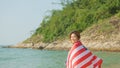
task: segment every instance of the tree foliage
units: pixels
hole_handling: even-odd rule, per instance
[[[64,38],[66,36],[73,30],[77,30],[82,31],[86,29],[88,27],[95,23],[97,23],[98,20],[103,19],[110,17],[115,14],[119,12],[120,10],[120,0],[61,0],[61,4],[63,7],[63,9],[61,10],[53,10],[52,9],[51,14],[50,16],[46,16],[43,20],[39,27],[38,27],[33,35],[34,36],[39,35],[43,36],[42,41],[47,42],[51,42],[56,40],[60,38]]]

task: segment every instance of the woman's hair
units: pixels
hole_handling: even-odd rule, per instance
[[[80,32],[78,31],[72,31],[69,36],[71,39],[71,34],[75,34],[79,40],[80,38]]]

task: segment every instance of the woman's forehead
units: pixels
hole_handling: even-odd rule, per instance
[[[72,33],[71,36],[76,36],[76,34]]]

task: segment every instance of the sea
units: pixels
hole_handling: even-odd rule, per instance
[[[0,47],[0,68],[65,68],[65,62],[67,57],[68,51],[61,50],[55,51],[57,50],[46,50],[30,49],[26,49],[10,48],[4,48]],[[98,56],[103,59],[103,61],[102,68],[120,68],[120,52],[113,52],[97,51],[93,51],[93,55],[94,54]]]

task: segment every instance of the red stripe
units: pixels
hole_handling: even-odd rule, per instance
[[[88,63],[87,63],[80,68],[85,68],[91,65],[92,64],[92,60],[93,61],[98,57],[94,56],[93,57]]]
[[[83,44],[80,42],[78,42],[74,44],[70,50],[68,55],[67,66],[68,67],[70,65],[70,67],[69,68],[72,67],[72,62],[70,60],[71,53],[74,52],[72,51]],[[69,63],[70,61],[70,64]]]
[[[67,62],[67,68],[74,68],[75,66],[79,64],[92,55],[92,53],[90,52],[86,54],[87,55],[80,57],[82,58],[78,58],[78,59],[74,64],[73,62],[73,66],[72,67],[72,62],[74,58],[75,58],[79,55],[85,51],[87,50],[84,48],[81,49],[76,52],[71,58],[70,60],[70,57],[72,53],[77,47],[82,46],[82,43],[79,41],[75,43],[70,50],[67,58],[68,59]],[[81,68],[85,68],[92,64],[94,65],[94,68],[97,68],[95,67],[99,66],[99,68],[102,68],[100,67],[103,61],[102,60],[101,58],[98,62],[95,63],[91,61],[95,61],[97,58],[97,56],[93,56],[93,58],[88,62],[81,67]],[[69,66],[70,64],[70,67]]]
[[[73,65],[74,67],[83,61],[87,58],[91,56],[93,54],[90,52],[84,56],[83,57],[78,59]]]
[[[69,53],[70,56],[73,51],[75,49],[80,46],[82,45],[80,44],[76,44],[78,43],[74,44]]]
[[[72,67],[72,61],[70,60],[71,53],[73,52],[73,50],[74,50],[81,45],[80,45],[76,43],[75,45],[73,45],[73,47],[71,49],[69,55],[68,61],[70,61],[68,63],[71,66],[69,68],[71,68]],[[70,62],[70,63],[69,63]]]
[[[82,49],[76,52],[71,59],[72,60],[77,56],[79,55],[87,49],[83,48]]]
[[[80,46],[83,44],[79,41],[75,43],[72,47],[69,52],[69,54],[70,56],[74,49],[75,49],[79,46]]]

